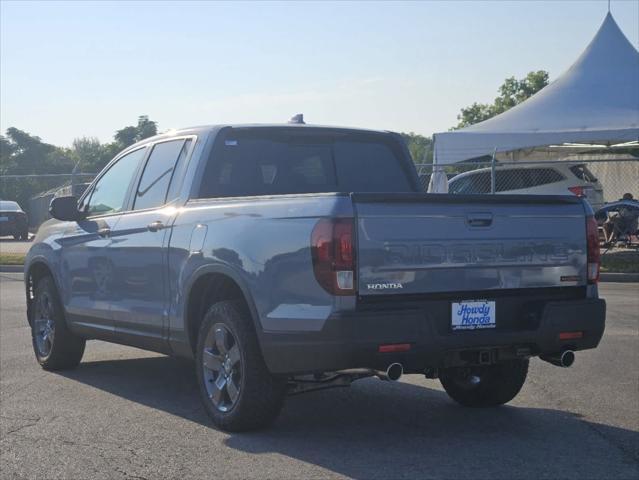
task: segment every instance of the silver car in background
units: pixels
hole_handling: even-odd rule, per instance
[[[537,163],[519,166],[509,165],[496,166],[495,191],[499,194],[567,195],[572,193],[587,200],[595,211],[604,206],[603,186],[583,162],[572,164],[568,163],[541,165]],[[457,175],[449,180],[449,193],[460,194],[482,194],[491,192],[491,168],[482,168]]]

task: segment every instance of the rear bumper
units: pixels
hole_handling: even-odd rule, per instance
[[[497,329],[453,332],[448,328],[449,318],[443,318],[441,305],[430,305],[426,303],[415,308],[394,309],[374,309],[332,315],[321,332],[280,334],[265,333],[261,336],[262,350],[268,367],[272,373],[287,374],[332,371],[351,368],[371,368],[385,370],[390,363],[401,362],[406,373],[421,373],[427,368],[440,368],[476,364],[480,352],[490,351],[491,362],[512,358],[555,354],[565,349],[580,350],[596,348],[604,332],[606,305],[602,299],[580,299],[544,302],[525,312],[532,320],[521,328],[500,328],[498,319]],[[379,344],[408,343],[412,346],[407,353],[378,353]],[[582,332],[582,338],[560,341],[560,332]]]
[[[24,233],[28,231],[28,227],[26,221],[22,221],[11,219],[11,220],[0,222],[0,236],[11,235],[19,235]]]

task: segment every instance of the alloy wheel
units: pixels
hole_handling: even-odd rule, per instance
[[[221,323],[216,323],[209,331],[205,340],[202,358],[203,366],[204,380],[209,399],[220,412],[229,412],[235,405],[239,397],[242,379],[242,365],[240,348],[236,338],[227,326]]]
[[[53,317],[54,308],[52,299],[47,292],[41,292],[37,299],[35,306],[34,326],[34,330],[36,345],[38,352],[41,357],[47,357],[51,352],[55,335],[55,321]]]

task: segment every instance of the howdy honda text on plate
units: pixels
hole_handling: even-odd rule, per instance
[[[452,321],[451,323],[453,330],[491,328],[495,327],[495,301],[477,300],[479,301],[465,301],[452,304]]]

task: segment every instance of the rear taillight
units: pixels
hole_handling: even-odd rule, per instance
[[[600,256],[599,241],[598,226],[594,216],[587,216],[586,221],[587,249],[587,273],[588,283],[592,284],[597,283],[599,277],[600,263]]]
[[[332,295],[353,295],[355,291],[355,253],[353,243],[353,220],[349,218],[338,218],[330,219],[326,218],[318,221],[312,232],[311,239],[311,248],[314,273],[319,284]]]
[[[578,197],[587,197],[593,188],[588,186],[575,186],[573,187],[569,187],[568,190]]]

